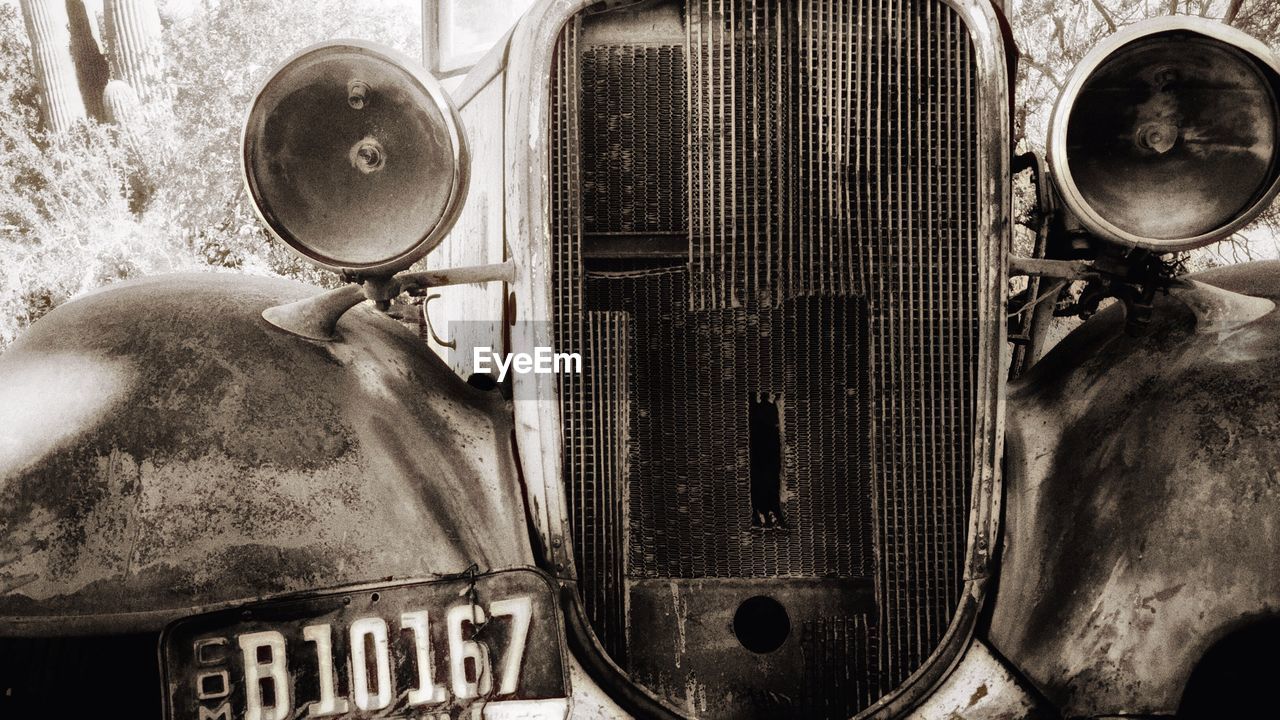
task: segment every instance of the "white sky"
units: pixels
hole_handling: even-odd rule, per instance
[[[216,5],[217,0],[156,0],[162,14],[178,19],[185,18],[207,6]],[[378,8],[404,9],[407,17],[420,18],[421,8],[419,0],[356,0],[352,5],[353,10],[357,10],[361,6]],[[101,5],[101,0],[85,0],[87,4],[94,1]]]
[[[452,52],[472,58],[486,50],[504,34],[520,15],[532,5],[535,0],[441,0],[443,14],[456,24],[451,28],[441,27],[442,32],[451,32],[450,41],[443,45],[446,54]],[[352,4],[352,12],[358,13],[362,7],[405,18],[406,22],[421,23],[423,0],[358,0]],[[174,20],[189,18],[207,7],[216,5],[219,0],[156,0],[161,14]],[[83,0],[88,7],[100,7],[103,0]]]

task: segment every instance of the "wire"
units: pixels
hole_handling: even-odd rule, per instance
[[[1051,296],[1055,296],[1063,290],[1068,284],[1069,280],[1058,280],[1048,290],[1032,301],[1026,304],[1016,311],[1007,315],[1007,318],[1013,318],[1020,315],[1029,309],[1033,308]]]

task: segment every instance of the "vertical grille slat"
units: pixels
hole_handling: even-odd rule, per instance
[[[593,404],[580,413],[582,438],[589,446],[583,448],[579,465],[581,475],[575,484],[579,490],[578,521],[573,528],[574,546],[580,557],[583,573],[598,581],[584,587],[584,604],[592,624],[600,628],[608,650],[617,660],[625,659],[624,600],[623,560],[626,548],[624,509],[626,450],[630,416],[626,389],[628,385],[629,317],[624,313],[588,312],[581,349],[584,365],[579,388],[580,396]]]
[[[580,16],[562,33],[553,74],[551,148],[552,277],[558,347],[609,365],[560,379],[565,469],[583,597],[593,625],[615,659],[626,658],[623,608],[629,580],[673,578],[863,578],[874,582],[874,611],[818,625],[805,662],[844,663],[830,691],[814,696],[814,716],[848,716],[894,689],[936,649],[960,599],[976,427],[979,288],[977,69],[968,27],[944,0],[671,0],[680,21],[675,38],[586,40],[585,23],[607,23],[610,12]],[[780,425],[783,528],[754,526],[746,407],[762,398],[778,404]],[[589,251],[597,235],[664,232],[688,242],[687,257],[601,262]]]

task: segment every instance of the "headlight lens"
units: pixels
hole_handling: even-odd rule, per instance
[[[1159,251],[1183,250],[1221,239],[1252,219],[1265,208],[1277,191],[1277,149],[1280,145],[1280,109],[1276,88],[1280,74],[1269,51],[1247,35],[1219,26],[1206,29],[1196,18],[1166,18],[1130,28],[1093,52],[1076,68],[1055,110],[1051,141],[1051,163],[1065,201],[1089,230],[1106,239]]]
[[[449,230],[467,192],[468,156],[457,112],[435,78],[392,49],[356,41],[342,41],[309,47],[284,63],[262,87],[252,105],[244,130],[243,165],[249,192],[267,228],[296,251],[322,267],[368,275],[388,275],[408,267],[436,246]]]

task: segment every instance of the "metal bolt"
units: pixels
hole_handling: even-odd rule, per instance
[[[356,110],[361,110],[365,105],[370,89],[368,85],[362,80],[354,79],[349,82],[347,87],[348,93],[348,103],[350,107]]]
[[[353,146],[349,154],[349,160],[354,167],[364,174],[369,174],[380,170],[385,164],[385,151],[377,139],[367,136]]]
[[[1135,140],[1137,145],[1141,148],[1163,154],[1172,149],[1179,137],[1179,128],[1173,123],[1157,121],[1145,124],[1138,128]]]
[[[1158,90],[1162,90],[1170,84],[1178,81],[1179,77],[1179,73],[1177,69],[1173,67],[1166,66],[1156,69],[1152,74],[1152,85]]]

